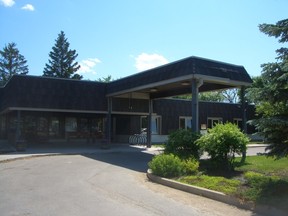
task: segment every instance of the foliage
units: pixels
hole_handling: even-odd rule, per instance
[[[246,180],[246,184],[248,187],[242,194],[243,198],[247,200],[256,201],[262,203],[266,203],[272,200],[272,201],[279,200],[280,203],[282,198],[287,199],[288,189],[288,181],[283,180],[280,178],[276,176],[266,176],[262,174],[255,172],[249,171],[244,174],[244,176]]]
[[[211,167],[207,163],[212,162],[208,160],[200,160],[200,171],[197,175],[180,177],[178,181],[184,183],[201,187],[221,192],[238,198],[244,201],[251,201],[257,204],[265,204],[288,212],[287,202],[288,198],[288,177],[287,158],[283,158],[278,160],[272,161],[275,159],[262,156],[248,156],[245,163],[241,163],[239,158],[237,158],[238,165],[235,169],[238,171],[230,173],[227,177],[226,172],[216,176],[210,173],[210,169],[206,171],[202,169]],[[199,175],[204,172],[208,174],[205,175]]]
[[[230,103],[237,103],[239,100],[239,90],[236,88],[232,89],[223,90],[222,92],[221,92],[223,96],[225,102],[226,101]]]
[[[199,100],[202,101],[219,102],[223,102],[236,103],[238,99],[238,90],[236,89],[228,89],[230,90],[217,91],[207,92],[203,92],[199,93]],[[192,99],[192,95],[190,94],[184,94],[186,95],[175,96],[174,98],[190,100]]]
[[[199,175],[201,176],[189,176],[181,177],[179,180],[180,182],[193,185],[200,187],[206,188],[212,190],[222,192],[229,195],[231,194],[235,194],[237,190],[241,183],[239,180],[231,179],[227,179],[223,177],[219,177],[203,175]]]
[[[235,170],[243,172],[250,171],[261,173],[264,175],[276,175],[288,180],[288,165],[287,167],[288,162],[288,158],[284,158],[277,160],[275,160],[275,158],[263,156],[248,156],[245,161],[245,163],[241,163],[240,158],[235,159],[237,164]]]
[[[195,159],[193,158],[190,158],[182,160],[182,171],[183,171],[182,175],[193,175],[197,173],[198,171],[199,166],[199,162]]]
[[[207,134],[204,135],[195,142],[205,151],[211,156],[211,160],[215,163],[215,166],[221,167],[224,169],[234,169],[234,164],[235,154],[240,154],[246,151],[246,146],[249,142],[249,138],[244,134],[240,130],[237,126],[231,123],[224,124],[218,124],[211,129],[209,129]]]
[[[277,62],[273,63],[267,63],[262,65],[262,73],[260,78],[254,79],[257,81],[249,92],[250,96],[256,101],[256,112],[259,118],[249,122],[254,125],[259,132],[265,137],[267,142],[271,144],[268,148],[270,151],[268,155],[280,157],[288,156],[288,79],[288,48],[282,48],[276,50],[277,56]],[[261,24],[259,27],[260,31],[270,36],[278,38],[280,43],[288,42],[288,38],[287,34],[288,30],[288,19],[277,22],[275,25],[271,24]]]
[[[19,50],[16,48],[16,44],[14,43],[10,43],[2,49],[0,52],[0,84],[3,85],[15,74],[19,74],[26,75],[29,71],[27,63],[24,56],[20,54]]]
[[[109,75],[106,77],[98,78],[98,80],[96,81],[101,82],[108,83],[112,81],[113,81],[112,77],[113,76]]]
[[[78,54],[76,54],[76,50],[73,50],[69,49],[70,44],[69,43],[65,37],[65,35],[63,31],[62,30],[55,41],[56,42],[54,46],[53,45],[52,50],[49,54],[50,60],[49,58],[49,63],[45,65],[43,76],[56,77],[61,78],[65,78],[80,79],[84,78],[80,75],[75,73],[79,70],[80,66],[75,60],[77,58]]]
[[[178,156],[171,154],[159,154],[161,155],[154,156],[152,160],[148,164],[150,169],[152,170],[153,174],[163,177],[177,177],[183,175],[194,174],[198,171],[199,164],[196,160],[192,159],[181,160]]]
[[[195,159],[199,159],[201,155],[200,147],[199,146],[195,141],[200,137],[199,133],[192,132],[192,130],[190,129],[179,129],[169,134],[167,143],[166,143],[164,151],[167,154],[172,153],[180,157],[181,158],[185,158],[194,157]]]
[[[264,86],[263,80],[261,76],[255,76],[257,77],[252,77],[253,82],[251,86],[247,87],[246,92],[246,98],[250,104],[251,103],[256,104],[256,105],[260,103],[261,99],[260,97],[259,99],[259,93],[260,91]]]
[[[224,97],[222,93],[219,91],[215,91],[211,92],[203,92],[199,94],[199,100],[202,101],[209,101],[218,102],[222,102],[224,101]]]

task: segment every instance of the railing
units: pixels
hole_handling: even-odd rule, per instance
[[[129,138],[129,144],[136,145],[148,144],[147,143],[147,135],[145,134],[133,134],[135,135],[131,135]]]

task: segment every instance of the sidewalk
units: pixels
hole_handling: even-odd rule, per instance
[[[42,145],[37,146],[29,147],[24,151],[16,151],[12,148],[6,150],[11,151],[3,154],[0,153],[0,162],[2,162],[31,157],[47,156],[58,155],[81,154],[92,154],[97,153],[114,152],[118,152],[141,151],[150,154],[158,154],[162,152],[164,148],[158,147],[145,148],[147,146],[141,146],[125,144],[112,144],[108,146],[103,145],[99,144],[88,144],[74,143],[70,146],[66,145],[59,145],[55,144],[50,146],[44,145],[46,146],[40,146]],[[248,150],[251,149],[252,153],[249,154],[249,150],[247,155],[256,155],[257,152],[253,152],[253,148],[260,148],[262,153],[263,153],[267,144],[252,144],[248,146]]]

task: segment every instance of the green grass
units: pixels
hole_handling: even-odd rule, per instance
[[[200,161],[200,172],[205,173],[205,175],[193,176],[188,176],[179,178],[179,181],[185,183],[221,192],[238,197],[240,200],[252,201],[259,204],[265,204],[276,207],[288,212],[288,158],[284,158],[277,160],[276,159],[264,156],[251,156],[246,158],[245,164],[242,164],[238,158],[236,162],[235,171],[231,172],[224,171],[220,169],[215,169],[209,160]]]
[[[200,187],[206,188],[208,189],[217,191],[222,192],[226,194],[235,194],[237,190],[241,183],[239,180],[227,179],[223,177],[213,177],[205,175],[200,175],[202,176],[189,176],[180,178],[177,180],[183,183],[194,185]]]
[[[288,158],[277,159],[269,157],[263,156],[248,156],[244,164],[241,164],[240,161],[242,159],[238,158],[236,160],[236,166],[235,170],[240,171],[244,171],[244,172],[248,171],[252,171],[260,173],[271,176],[279,176],[284,179],[288,179]]]

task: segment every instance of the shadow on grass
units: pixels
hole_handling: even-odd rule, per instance
[[[237,179],[242,182],[241,186],[237,190],[236,196],[244,200],[249,201],[253,201],[257,206],[258,204],[272,206],[281,210],[288,212],[288,180],[283,179],[279,176],[268,175],[264,175],[257,172],[251,172],[250,177],[245,175],[246,171],[232,170],[226,170],[220,165],[214,164],[212,160],[207,159],[205,160],[200,160],[199,171],[204,174],[212,177],[215,176],[219,176],[224,177],[230,179]],[[235,162],[234,166],[236,169],[242,166],[251,165],[251,163],[247,162]]]
[[[237,171],[234,169],[224,169],[223,166],[220,165],[213,162],[212,160],[208,159],[202,159],[204,160],[200,160],[199,171],[204,174],[210,176],[221,176],[230,179],[239,177],[243,175],[243,171]],[[237,166],[241,166],[241,164],[243,165],[243,163],[242,163],[240,164],[236,164]]]
[[[248,189],[245,191],[243,191],[243,195],[245,199],[248,199],[253,201],[258,204],[263,204],[275,207],[281,209],[286,210],[284,211],[288,212],[288,181],[287,181],[275,176],[268,176],[262,175],[260,176],[256,174],[252,175],[247,179],[247,183]]]

